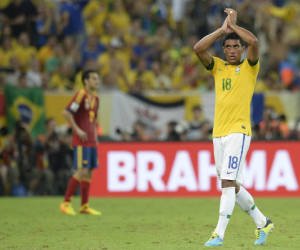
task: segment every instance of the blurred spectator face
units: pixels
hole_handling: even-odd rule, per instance
[[[161,70],[160,72],[160,63],[157,61],[156,61],[152,63],[152,70],[156,75],[160,74]]]
[[[146,61],[142,59],[141,59],[138,64],[137,71],[140,72],[144,72],[146,70],[147,66]]]
[[[131,92],[139,93],[143,91],[143,81],[141,79],[137,78],[134,83],[134,85],[131,90],[133,91]]]
[[[146,44],[146,34],[143,33],[139,35],[139,37],[138,42],[140,46],[145,46]]]
[[[64,55],[64,52],[62,46],[60,44],[56,44],[58,45],[55,45],[54,49],[54,53],[55,57],[60,58]]]
[[[17,6],[19,6],[22,2],[24,0],[14,0],[13,3]]]
[[[124,7],[123,9],[123,2],[120,0],[115,0],[114,3],[114,10],[117,12],[119,12],[123,11]]]
[[[52,118],[50,118],[49,120],[48,118],[46,125],[46,129],[47,133],[51,133],[55,130],[56,126],[56,120]]]
[[[144,124],[140,122],[136,122],[138,123],[135,123],[134,129],[136,130],[134,131],[140,132],[144,131]]]
[[[6,37],[6,36],[10,37],[12,35],[12,31],[10,26],[9,25],[5,25],[3,28],[3,36]]]
[[[11,39],[8,37],[6,37],[3,42],[3,49],[6,51],[12,49]]]
[[[272,89],[275,84],[274,80],[270,77],[268,75],[264,81],[267,87],[271,89]]]
[[[96,61],[92,59],[88,59],[85,63],[84,68],[86,70],[97,70],[98,68],[97,63]]]
[[[46,10],[46,4],[45,6],[44,2],[39,2],[38,9],[38,14],[43,17],[45,16]]]
[[[98,40],[99,40],[97,35],[93,34],[91,35],[89,35],[88,38],[87,44],[90,49],[96,49],[98,44]]]
[[[135,140],[139,140],[143,141],[147,140],[147,139],[145,135],[146,135],[146,131],[145,130],[146,128],[144,123],[140,121],[137,121],[134,125],[134,136],[133,136]]]
[[[166,25],[162,25],[160,26],[159,26],[157,30],[157,34],[161,36],[164,36],[170,32],[167,26]]]
[[[161,56],[161,60],[162,64],[167,63],[168,63],[170,59],[169,52],[168,51],[164,51]]]
[[[68,50],[73,48],[74,44],[73,45],[73,40],[71,36],[66,36],[64,39],[63,44],[65,49]]]
[[[192,59],[191,55],[187,54],[186,53],[183,57],[183,63],[187,66],[192,64]]]
[[[48,46],[53,47],[56,45],[57,41],[56,37],[54,36],[50,36],[48,40]]]
[[[142,30],[141,29],[141,19],[134,19],[132,22],[131,27],[134,32]]]
[[[36,72],[40,72],[40,64],[39,59],[38,61],[35,57],[34,59],[32,59],[31,63],[31,67],[32,71]]]
[[[168,134],[169,134],[174,131],[177,124],[177,122],[175,121],[170,121],[167,125],[167,130]]]
[[[16,57],[12,57],[10,60],[10,66],[15,70],[19,70],[20,66],[20,63],[18,58]]]
[[[40,5],[38,7],[38,13],[41,19],[46,20],[53,17],[53,10],[43,2],[40,2]]]
[[[202,110],[200,106],[198,105],[197,105],[193,107],[193,119],[196,120],[200,120],[202,115]]]
[[[114,30],[114,27],[109,19],[106,19],[104,23],[104,29],[106,34],[112,34]]]
[[[48,88],[49,80],[50,82],[50,77],[48,73],[43,73],[42,76],[42,86],[45,90],[46,89]]]
[[[133,12],[137,15],[141,17],[145,16],[147,13],[148,9],[148,5],[146,1],[147,0],[141,0],[137,1],[134,1],[134,3],[133,7],[134,11]]]
[[[28,47],[30,44],[30,42],[28,34],[26,32],[22,32],[19,37],[19,43],[24,47]]]
[[[22,88],[26,88],[27,83],[26,82],[26,78],[24,74],[21,74],[19,78],[18,85],[18,87]]]
[[[40,72],[41,67],[40,62],[40,61],[35,58],[34,57],[31,61],[31,69],[35,72]]]
[[[240,62],[244,48],[241,43],[240,40],[236,39],[229,39],[225,41],[223,48],[226,59],[229,63],[234,65],[240,63]]]
[[[69,63],[63,63],[60,68],[60,71],[62,75],[66,78],[70,78],[71,77],[73,73],[73,69],[71,64]]]
[[[265,121],[269,121],[272,120],[273,110],[272,108],[268,107],[266,107],[263,113],[263,118]]]

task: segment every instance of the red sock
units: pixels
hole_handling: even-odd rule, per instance
[[[70,202],[71,201],[71,197],[76,193],[77,187],[79,185],[79,181],[75,178],[74,179],[73,175],[69,181],[68,186],[66,192],[64,201],[66,202]]]
[[[90,182],[85,180],[83,181],[81,181],[80,184],[81,201],[81,205],[83,205],[87,203],[88,203],[89,194]]]

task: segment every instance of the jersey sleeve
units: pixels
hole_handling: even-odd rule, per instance
[[[257,61],[252,63],[252,61],[251,63],[248,59],[246,60],[249,67],[252,72],[255,76],[257,76],[259,71],[260,65],[260,61],[258,58]]]
[[[85,91],[82,89],[78,91],[74,96],[70,102],[66,107],[67,110],[73,114],[75,114],[78,110],[80,107],[80,106],[84,99],[85,95]]]
[[[217,70],[217,69],[222,63],[222,61],[224,65],[224,61],[221,59],[217,57],[212,57],[212,59],[213,59],[211,64],[208,67],[210,68],[206,68],[211,71],[212,75],[214,75]]]

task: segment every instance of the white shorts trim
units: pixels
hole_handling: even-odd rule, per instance
[[[238,184],[242,184],[243,182],[244,163],[251,141],[251,137],[241,133],[235,133],[222,137],[213,138],[214,152],[215,161],[217,173],[219,179],[232,180],[236,180]]]

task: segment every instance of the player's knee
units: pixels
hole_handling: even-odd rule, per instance
[[[90,179],[90,176],[89,169],[85,168],[81,168],[83,169],[78,169],[75,175],[76,176],[81,180],[86,179]]]
[[[222,181],[222,188],[232,187],[236,187],[236,181],[234,180],[228,180],[222,179],[221,183]]]

